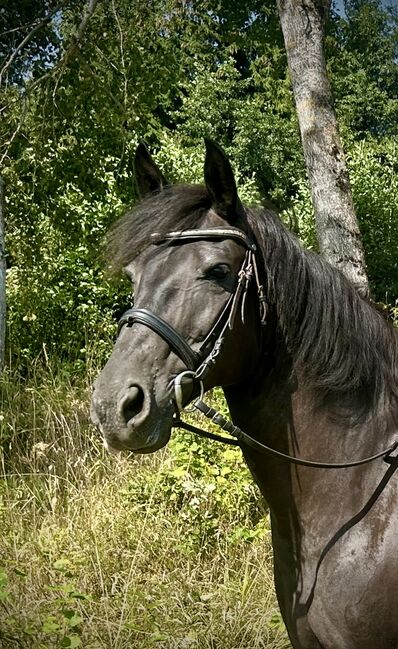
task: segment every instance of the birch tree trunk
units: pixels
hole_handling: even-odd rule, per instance
[[[0,175],[0,370],[2,370],[4,366],[5,350],[6,315],[6,269],[5,246],[4,236],[5,228],[5,194],[3,178]]]
[[[325,20],[330,8],[330,0],[277,0],[278,8],[285,44],[295,100],[315,215],[318,242],[321,254],[332,264],[339,268],[357,287],[362,295],[367,296],[369,292],[364,254],[342,147],[340,140],[330,85],[327,75],[323,44]]]

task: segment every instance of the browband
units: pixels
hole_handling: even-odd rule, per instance
[[[194,241],[207,239],[212,240],[218,239],[222,240],[227,239],[232,239],[242,244],[248,249],[255,253],[256,249],[256,245],[245,233],[235,228],[207,228],[209,229],[173,231],[164,234],[158,233],[153,233],[151,236],[151,240],[155,245],[170,241],[178,243],[179,241],[186,242],[190,240]]]

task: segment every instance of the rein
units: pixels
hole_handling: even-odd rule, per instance
[[[397,456],[390,456],[398,447],[398,441],[377,454],[355,461],[343,463],[329,463],[313,461],[283,453],[258,441],[227,420],[218,412],[203,402],[204,389],[203,382],[210,368],[214,365],[223,345],[227,330],[232,330],[240,302],[241,319],[244,323],[247,292],[252,279],[256,281],[261,323],[264,327],[266,320],[266,303],[263,287],[260,282],[256,259],[256,245],[246,234],[236,228],[211,228],[203,230],[188,230],[152,235],[152,242],[157,245],[169,242],[173,244],[181,244],[193,241],[233,239],[246,248],[246,253],[238,277],[238,282],[236,288],[227,301],[198,351],[194,351],[183,337],[170,325],[157,315],[146,309],[133,307],[127,310],[119,320],[118,334],[124,326],[131,327],[135,322],[148,327],[166,341],[171,349],[183,362],[188,369],[182,372],[169,383],[174,390],[174,399],[178,413],[171,426],[180,428],[207,438],[234,446],[240,446],[243,442],[254,449],[293,464],[312,468],[335,469],[348,468],[362,465],[383,457],[386,463],[391,464],[397,462]],[[192,385],[196,380],[200,387],[200,398],[194,401],[193,407],[232,437],[225,437],[200,428],[181,420],[179,414],[184,409],[183,398],[183,378],[190,378]]]
[[[390,456],[398,447],[398,441],[394,442],[390,447],[374,455],[355,461],[344,463],[330,463],[307,460],[299,457],[286,454],[256,440],[226,419],[218,412],[206,404],[200,398],[193,404],[200,412],[223,430],[231,435],[231,438],[226,437],[209,432],[187,423],[179,419],[175,420],[173,426],[181,428],[188,431],[213,440],[239,447],[242,442],[254,449],[278,458],[293,464],[307,467],[329,469],[335,469],[348,468],[363,465],[383,457],[386,463],[391,464],[396,462],[398,456]]]

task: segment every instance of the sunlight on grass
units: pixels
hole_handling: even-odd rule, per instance
[[[3,649],[72,647],[128,649],[145,647],[227,649],[283,649],[289,646],[274,596],[269,523],[238,451],[196,440],[185,433],[176,433],[169,448],[149,457],[113,457],[104,453],[100,439],[88,419],[89,390],[81,380],[37,366],[28,380],[5,374],[2,385],[0,515],[2,538],[0,549],[0,643]]]

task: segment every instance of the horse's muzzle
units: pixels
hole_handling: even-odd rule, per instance
[[[121,451],[129,451],[137,453],[148,453],[153,452],[164,446],[169,440],[174,409],[171,401],[165,407],[160,408],[149,391],[137,384],[129,382],[120,393],[109,400],[108,396],[104,399],[99,388],[94,389],[91,406],[91,418],[93,422],[99,429],[104,439],[105,446],[110,452]]]

